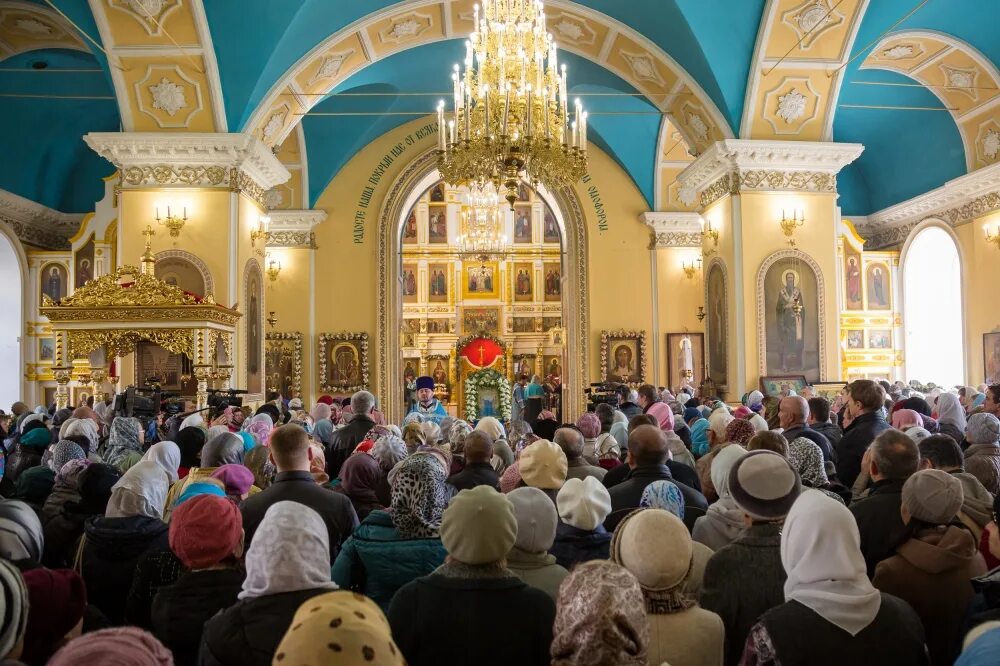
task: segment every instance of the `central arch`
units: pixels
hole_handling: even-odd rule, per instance
[[[430,150],[414,160],[393,183],[380,212],[378,230],[379,292],[377,329],[379,353],[377,364],[379,402],[389,415],[398,415],[402,407],[400,393],[394,388],[402,385],[401,358],[402,291],[400,282],[399,260],[402,247],[401,236],[402,226],[406,213],[427,186],[440,178],[436,169],[436,150]],[[585,218],[577,195],[570,187],[552,193],[539,185],[538,191],[547,202],[555,215],[564,239],[562,251],[563,281],[563,326],[566,332],[566,354],[564,406],[564,420],[574,420],[585,408],[583,389],[586,385],[588,374],[588,292]]]

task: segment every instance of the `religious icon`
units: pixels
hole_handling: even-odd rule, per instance
[[[413,244],[417,242],[418,235],[417,230],[417,219],[416,210],[412,209],[403,227],[402,242],[405,244]]]
[[[668,363],[668,374],[669,388],[676,390],[687,387],[697,387],[701,385],[703,377],[704,359],[704,334],[698,333],[667,333]]]
[[[610,381],[633,384],[642,382],[645,374],[645,333],[630,331],[603,331],[601,341],[601,355],[605,381]]]
[[[872,263],[867,268],[867,285],[868,309],[875,310],[883,310],[890,309],[889,273],[887,265],[882,263]]]
[[[547,205],[544,210],[543,235],[543,241],[547,243],[558,243],[561,239],[560,232],[554,214]]]
[[[262,338],[261,332],[262,326],[262,320],[260,306],[262,299],[262,288],[260,270],[255,262],[248,272],[246,292],[247,311],[246,320],[247,358],[247,389],[252,393],[262,393],[264,389],[262,378],[263,363],[261,361],[262,348],[261,344]]]
[[[368,342],[368,333],[341,333],[333,334],[321,333],[319,337],[319,375],[321,379],[320,390],[327,392],[336,391],[351,392],[367,388],[369,379]]]
[[[41,280],[41,293],[47,296],[54,301],[58,301],[63,297],[67,295],[67,289],[68,281],[66,268],[59,264],[46,264],[39,273]]]
[[[495,265],[483,265],[474,266],[467,266],[467,293],[471,294],[488,295],[495,292]]]
[[[266,390],[278,392],[285,397],[290,397],[293,392],[300,392],[301,386],[302,347],[300,333],[268,333],[266,337],[265,364],[267,381]],[[296,367],[300,369],[297,374]]]
[[[518,191],[517,200],[525,202],[530,201],[530,189],[528,185],[522,181],[518,183]]]
[[[448,298],[448,272],[449,268],[448,264],[443,263],[439,264],[429,264],[428,269],[429,278],[428,282],[429,302],[447,302]]]
[[[50,362],[54,361],[55,355],[55,339],[50,337],[39,339],[39,350],[38,359],[42,362]]]
[[[544,374],[547,379],[560,380],[562,373],[562,357],[553,355],[555,356],[544,356]]]
[[[530,263],[516,263],[513,268],[514,280],[514,301],[533,301],[533,291],[532,287],[533,281],[533,265]]]
[[[986,383],[989,385],[1000,383],[1000,332],[992,332],[983,334],[984,362],[984,367],[986,378]]]
[[[544,301],[557,301],[561,300],[561,269],[559,264],[546,264],[544,270]]]
[[[846,281],[846,309],[853,310],[858,310],[863,308],[861,271],[859,265],[859,257],[855,254],[848,254],[846,261],[845,279]]]
[[[415,302],[417,299],[417,291],[416,268],[411,265],[404,265],[402,270],[401,281],[402,294],[404,302]]]
[[[864,348],[864,333],[860,330],[848,330],[846,336],[847,348],[853,350]]]
[[[463,330],[465,334],[475,334],[482,333],[495,334],[499,332],[499,308],[463,308]]]
[[[345,341],[334,345],[331,355],[330,374],[331,381],[334,385],[347,384],[354,384],[359,381],[360,361],[358,349],[353,343]]]
[[[75,274],[74,284],[76,288],[82,287],[87,281],[93,279],[94,275],[94,271],[93,266],[95,250],[95,242],[92,236],[86,244],[79,249],[75,254]]]
[[[514,355],[513,360],[515,369],[514,376],[515,382],[520,376],[525,376],[530,380],[535,373],[535,362],[536,356],[532,354],[525,354],[523,355]]]
[[[535,330],[535,317],[513,317],[513,333],[533,333]]]
[[[550,332],[553,328],[557,328],[561,326],[561,317],[542,317],[542,332]]]
[[[446,334],[450,332],[450,319],[433,318],[427,320],[426,331],[429,334]]]
[[[434,244],[446,244],[448,241],[447,208],[444,206],[431,206],[429,210],[428,229],[428,242]]]
[[[532,243],[532,215],[530,206],[517,206],[514,215],[514,243]]]
[[[868,345],[869,349],[891,349],[891,332],[888,330],[870,330],[868,333]]]
[[[439,202],[441,203],[445,202],[445,188],[444,183],[439,183],[430,189],[430,201],[435,203]]]
[[[717,386],[728,386],[728,380],[726,285],[724,272],[721,266],[716,263],[710,266],[707,281],[707,301],[706,305],[708,319],[706,323],[708,356],[708,375]]]
[[[808,381],[819,381],[819,344],[818,293],[816,276],[807,264],[796,258],[788,258],[774,262],[763,277],[763,282],[758,286],[763,292],[767,374],[787,374],[791,372],[804,375]]]

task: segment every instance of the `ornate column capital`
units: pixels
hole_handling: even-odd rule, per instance
[[[269,212],[270,222],[268,228],[266,247],[276,247],[317,249],[314,228],[327,219],[327,212],[320,210],[277,210]]]
[[[46,249],[57,250],[69,249],[69,239],[77,230],[84,215],[63,213],[0,188],[0,220],[7,223],[22,243]]]
[[[700,206],[705,207],[727,194],[737,194],[747,191],[799,191],[836,193],[836,173],[860,156],[864,149],[864,145],[832,142],[772,141],[727,139],[716,142],[678,176],[682,194],[689,196],[700,193]]]
[[[699,213],[691,212],[645,212],[640,217],[643,223],[650,227],[651,241],[651,249],[666,247],[702,247],[702,218]]]

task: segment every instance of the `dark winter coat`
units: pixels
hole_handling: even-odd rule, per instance
[[[785,430],[782,434],[789,443],[795,439],[801,437],[807,439],[818,445],[823,454],[824,462],[836,460],[831,444],[827,437],[818,431],[805,424],[800,424]]]
[[[840,442],[835,448],[836,458],[836,466],[838,478],[845,486],[851,487],[861,472],[861,463],[865,452],[877,435],[891,427],[882,416],[880,412],[873,412],[859,415],[844,432]]]
[[[810,425],[811,429],[823,435],[835,450],[837,446],[840,442],[843,436],[843,431],[838,425],[828,422],[816,423]]]
[[[466,465],[461,471],[447,478],[447,482],[459,491],[473,488],[482,485],[487,485],[495,489],[499,492],[499,477],[490,463],[471,463]]]
[[[326,470],[331,479],[338,478],[341,467],[357,446],[364,440],[364,436],[376,425],[370,417],[362,415],[354,415],[349,423],[343,427],[333,432],[326,453]]]
[[[860,547],[865,560],[869,578],[874,576],[876,565],[893,554],[896,548],[904,538],[906,529],[900,514],[903,480],[883,480],[875,483],[869,496],[850,505],[849,510],[854,514],[860,533]]]
[[[611,535],[601,524],[593,532],[577,528],[560,521],[557,526],[555,539],[549,553],[556,557],[556,562],[569,571],[577,564],[593,560],[601,560],[608,559]]]
[[[340,587],[365,594],[387,611],[394,595],[404,585],[415,579],[429,574],[444,562],[447,553],[439,538],[405,539],[398,534],[389,513],[385,511],[374,511],[366,518],[345,543],[332,568],[331,577]]]
[[[241,589],[245,574],[241,569],[229,568],[184,573],[173,585],[160,588],[153,600],[151,616],[153,634],[173,653],[176,666],[194,666],[198,661],[198,653],[205,624],[219,612],[237,603],[237,596]]]
[[[691,530],[695,520],[704,514],[708,507],[707,501],[703,495],[674,477],[667,465],[649,465],[633,468],[627,480],[612,487],[609,491],[611,498],[612,512],[604,522],[604,526],[611,533],[627,513],[629,509],[638,508],[643,492],[648,485],[657,480],[673,481],[684,496],[685,504],[685,523]]]

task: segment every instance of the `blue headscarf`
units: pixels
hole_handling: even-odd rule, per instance
[[[955,666],[985,666],[1000,663],[1000,626],[996,626],[987,630],[969,644],[955,663]]]
[[[640,507],[666,510],[679,518],[683,520],[684,516],[684,498],[677,485],[670,481],[658,480],[647,486],[643,492],[640,502]]]
[[[214,483],[194,482],[187,486],[187,487],[174,504],[175,509],[188,500],[199,495],[214,495],[220,497],[225,498],[226,494],[224,490]]]
[[[236,434],[243,440],[244,452],[248,452],[255,447],[257,443],[252,433],[245,431],[241,431]]]
[[[700,418],[689,426],[691,430],[692,452],[696,458],[707,454],[709,450],[708,431],[710,426],[708,420]]]

